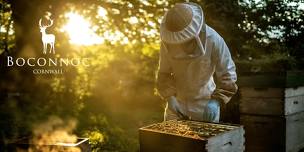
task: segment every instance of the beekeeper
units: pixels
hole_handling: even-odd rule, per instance
[[[164,117],[164,120],[179,119],[185,119],[201,121],[219,122],[220,114],[220,106],[226,104],[237,91],[237,87],[236,82],[237,78],[235,65],[232,59],[228,48],[222,37],[213,29],[206,24],[202,8],[198,5],[194,3],[178,3],[164,15],[160,27],[161,42],[159,68],[157,76],[157,89],[161,97],[167,101]]]

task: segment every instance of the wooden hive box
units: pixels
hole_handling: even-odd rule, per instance
[[[302,113],[297,113],[292,115],[284,116],[271,116],[249,115],[241,115],[240,122],[244,127],[246,132],[245,136],[246,140],[246,151],[249,152],[298,152],[299,150],[304,148],[304,112],[300,112]]]
[[[239,90],[240,94],[239,105],[241,115],[240,118],[240,123],[244,126],[246,133],[246,151],[251,152],[297,152],[304,147],[304,71],[292,72],[288,71],[281,73],[261,73],[244,76],[239,78]]]
[[[267,115],[274,115],[281,116],[288,115],[304,111],[304,88],[302,85],[301,87],[287,88],[264,88],[244,87],[240,87],[240,113],[244,114]]]
[[[304,71],[285,71],[283,72],[259,72],[255,73],[249,72],[245,73],[241,73],[241,75],[238,79],[238,83],[237,81],[239,87],[250,87],[267,88],[271,87],[276,88],[292,88],[300,86],[304,86]]]
[[[239,125],[221,124],[201,122],[191,121],[171,120],[160,123],[153,124],[139,129],[140,149],[141,152],[219,152],[223,151],[228,152],[240,152],[244,151],[244,131],[243,127]]]

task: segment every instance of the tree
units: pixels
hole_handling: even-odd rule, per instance
[[[77,129],[77,133],[105,139],[103,143],[95,143],[96,149],[101,145],[108,148],[107,150],[124,149],[128,145],[130,151],[134,151],[137,147],[137,127],[149,122],[161,119],[162,108],[158,98],[153,94],[154,84],[154,74],[158,67],[159,35],[159,25],[162,17],[167,10],[181,0],[167,1],[138,1],[134,0],[126,1],[121,0],[113,1],[89,0],[33,0],[29,1],[21,0],[13,0],[11,1],[1,1],[1,30],[3,26],[5,31],[0,30],[1,47],[6,53],[1,52],[0,87],[1,97],[0,108],[0,116],[7,127],[0,132],[2,140],[11,136],[15,133],[31,134],[32,128],[32,123],[45,119],[50,115],[58,115],[64,118],[69,116],[77,118],[80,124]],[[276,1],[257,1],[251,0],[247,1],[227,0],[197,0],[196,2],[202,6],[206,18],[206,22],[223,36],[236,61],[245,60],[252,64],[252,59],[269,60],[273,54],[279,54],[279,59],[282,55],[288,59],[295,58],[299,65],[303,65],[303,44],[299,41],[303,39],[303,9],[297,9],[297,3],[286,3],[282,0]],[[47,30],[56,35],[56,51],[62,57],[90,57],[93,61],[91,68],[79,67],[67,67],[68,72],[60,76],[45,76],[35,75],[31,72],[35,67],[14,67],[8,68],[5,62],[7,55],[15,57],[42,56],[42,47],[38,21],[45,13],[50,14],[54,21],[54,26]],[[105,42],[99,45],[81,46],[70,44],[68,34],[60,32],[60,27],[69,20],[64,15],[69,12],[78,14],[91,22],[96,34],[105,38]],[[117,41],[106,37],[110,34],[117,36]],[[9,34],[9,29],[13,26],[13,34]],[[52,57],[48,53],[45,57]],[[152,113],[155,117],[151,118]]]

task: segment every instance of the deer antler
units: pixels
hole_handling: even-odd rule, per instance
[[[42,27],[43,27],[41,23],[42,21],[41,17],[39,21],[39,26]]]
[[[53,25],[53,20],[52,19],[48,19],[50,20],[50,24],[49,24],[44,27],[49,27]]]
[[[50,24],[46,25],[42,25],[42,19],[40,18],[39,22],[39,26],[42,27],[49,27],[53,25],[53,20],[52,19],[48,19],[50,20]]]

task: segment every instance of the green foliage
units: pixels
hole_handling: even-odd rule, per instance
[[[169,1],[124,1],[120,0],[110,1],[92,0],[94,1],[75,0],[59,1],[61,0],[47,1],[34,0],[30,1],[18,0],[14,1],[1,1],[1,28],[0,35],[1,43],[0,110],[0,126],[6,126],[0,132],[0,141],[32,134],[33,124],[46,119],[51,115],[56,115],[63,119],[70,117],[77,119],[78,123],[75,133],[79,136],[89,136],[93,151],[134,151],[138,150],[137,128],[149,123],[162,120],[162,106],[154,93],[155,72],[158,66],[159,36],[159,25],[164,12],[179,0]],[[278,71],[296,68],[303,64],[303,44],[299,41],[303,39],[303,10],[296,9],[296,5],[291,6],[282,0],[276,1],[264,1],[208,0],[203,1],[197,0],[204,10],[206,22],[223,36],[238,64],[238,73],[245,72],[248,68],[254,72],[265,71]],[[31,70],[35,67],[11,68],[3,66],[4,50],[8,50],[9,55],[16,56],[41,56],[41,36],[39,32],[37,21],[46,11],[50,12],[55,22],[54,28],[50,28],[48,32],[56,34],[56,57],[90,58],[91,67],[80,66],[64,68],[64,75],[50,76],[32,75]],[[71,44],[67,32],[61,32],[61,27],[66,24],[68,19],[63,15],[69,12],[75,12],[90,21],[97,35],[106,38],[103,44],[84,46]],[[99,16],[98,11],[101,7],[107,12],[105,16]]]
[[[297,63],[295,58],[286,53],[285,54],[281,53],[272,53],[274,54],[266,55],[262,55],[262,57],[258,58],[252,58],[250,57],[246,59],[238,60],[237,59],[236,64],[238,68],[239,74],[257,73],[264,72],[262,73],[278,72],[282,72],[286,71],[290,69],[296,69]]]
[[[304,33],[303,34],[304,29],[303,24],[304,12],[303,8],[299,8],[299,1],[294,1],[286,2],[285,0],[267,1],[258,1],[251,0],[247,1],[240,1],[242,8],[242,13],[245,17],[242,23],[240,23],[240,27],[247,33],[250,38],[247,39],[244,51],[249,50],[249,52],[244,52],[258,58],[264,54],[281,53],[285,54],[286,53],[296,58],[299,62],[303,62],[303,52],[304,46],[300,40],[303,39]],[[253,52],[257,51],[259,54]],[[247,48],[253,48],[251,50]]]
[[[90,140],[91,147],[94,152],[105,151],[123,151],[129,148],[128,146],[128,142],[126,137],[124,137],[125,132],[118,127],[114,125],[109,123],[105,117],[100,114],[96,115],[89,115],[89,116],[88,120],[82,120],[81,116],[80,119],[83,123],[78,127],[81,133],[84,137],[88,137]]]
[[[15,43],[14,38],[13,24],[13,20],[11,16],[12,14],[12,10],[11,12],[10,5],[5,1],[1,0],[0,5],[0,26],[0,53],[1,55],[4,51],[8,51],[7,52],[13,48]]]

